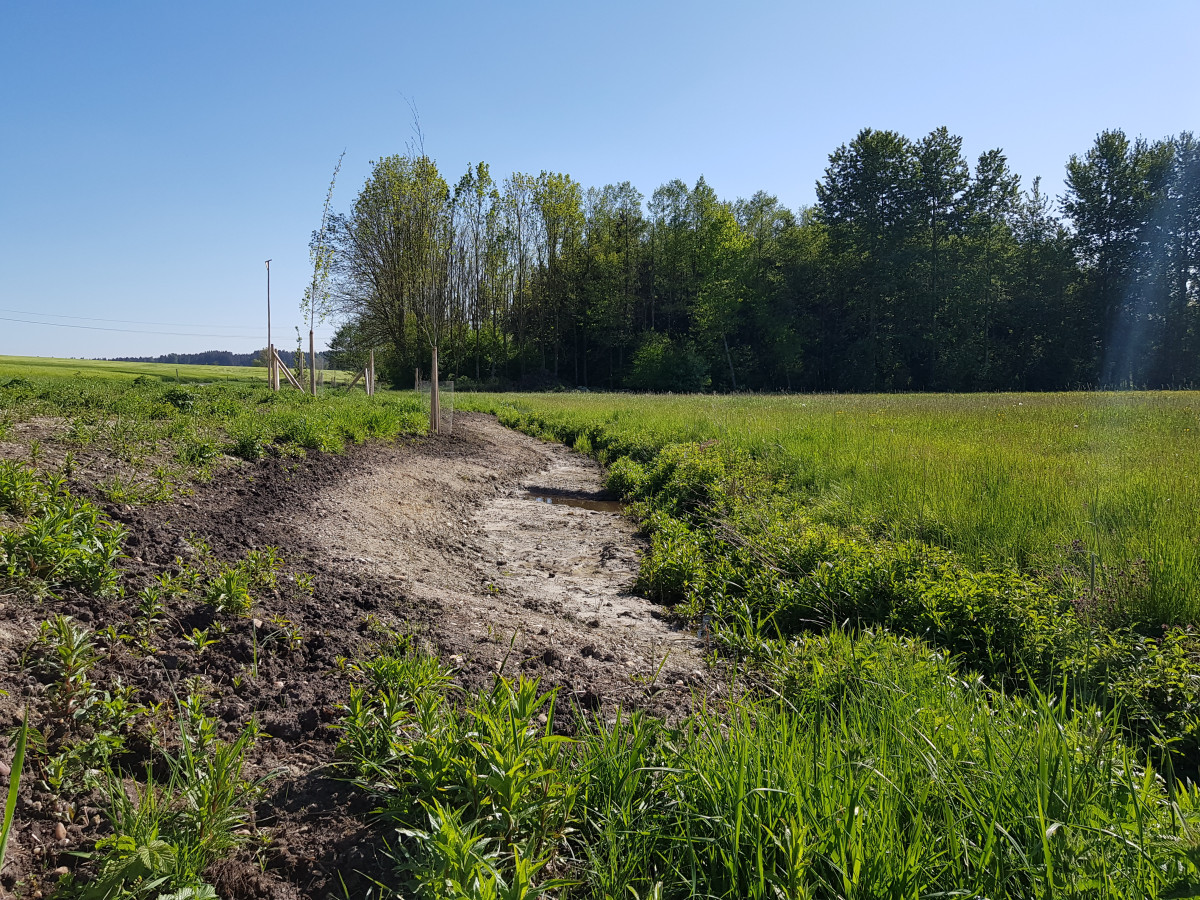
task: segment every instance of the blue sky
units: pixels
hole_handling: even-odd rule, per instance
[[[419,110],[426,148],[451,182],[473,161],[488,161],[494,176],[546,169],[567,172],[586,186],[630,180],[647,196],[664,180],[705,178],[728,200],[765,188],[791,207],[811,203],[829,153],[863,127],[892,128],[915,138],[942,124],[964,137],[968,157],[999,145],[1016,171],[1057,195],[1068,156],[1086,151],[1099,131],[1114,126],[1153,139],[1200,126],[1200,78],[1194,65],[1200,2],[800,2],[412,3],[68,3],[7,1],[0,10],[0,353],[92,357],[220,349],[249,350],[265,343],[265,260],[270,256],[276,344],[289,345],[308,271],[307,247],[336,158],[347,150],[334,205],[347,208],[374,158],[403,151],[412,134],[409,99]],[[139,334],[7,322],[22,319],[171,334]]]

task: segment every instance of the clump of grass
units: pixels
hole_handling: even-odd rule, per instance
[[[44,505],[49,498],[50,491],[31,466],[12,460],[0,460],[0,511],[21,518],[29,515]]]
[[[248,615],[253,605],[253,598],[250,591],[251,581],[246,572],[237,566],[223,569],[210,579],[205,590],[204,598],[206,602],[219,612],[240,615]]]

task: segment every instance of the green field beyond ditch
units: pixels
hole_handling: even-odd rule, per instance
[[[28,378],[37,376],[56,377],[79,375],[91,377],[135,378],[142,375],[186,383],[208,382],[222,380],[266,383],[267,371],[265,367],[220,366],[206,365],[172,365],[166,364],[38,357],[0,356],[0,380],[19,376]]]

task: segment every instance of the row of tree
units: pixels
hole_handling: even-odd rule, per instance
[[[240,353],[224,350],[212,350],[193,353],[174,353],[152,356],[105,358],[109,361],[185,365],[198,365],[263,367],[267,365],[268,352],[266,348],[256,352]],[[279,354],[284,363],[290,367],[301,367],[303,352],[278,349]],[[322,354],[316,354],[317,368],[325,368],[325,359]]]
[[[962,139],[941,128],[916,141],[890,131],[865,130],[832,153],[817,187],[817,205],[793,213],[764,191],[735,202],[721,200],[702,178],[692,188],[677,179],[656,189],[648,201],[629,183],[586,189],[565,173],[514,174],[497,184],[485,164],[473,165],[452,189],[424,153],[378,160],[349,212],[330,215],[318,239],[330,251],[331,296],[346,320],[330,347],[342,368],[361,368],[361,354],[376,347],[397,382],[410,383],[414,369],[427,367],[431,345],[441,348],[443,373],[483,384],[675,390],[949,390],[1050,389],[1097,385],[1181,386],[1200,384],[1200,143],[1189,133],[1151,143],[1110,130],[1067,164],[1065,195],[1056,202],[1042,193],[1036,178],[1025,191],[1000,149],[986,152],[971,166],[962,154]]]

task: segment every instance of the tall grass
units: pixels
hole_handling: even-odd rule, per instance
[[[722,456],[755,459],[809,506],[816,517],[829,523],[862,525],[889,539],[917,538],[951,548],[976,565],[1007,564],[1077,579],[1114,578],[1136,592],[1146,621],[1200,623],[1200,435],[1200,396],[1191,391],[1093,394],[885,395],[778,397],[581,395],[461,395],[460,406],[494,411],[509,407],[542,421],[550,431],[588,441],[601,434],[604,446],[649,457],[665,444],[715,440]]]
[[[868,633],[855,638],[835,632],[791,649],[777,696],[699,712],[674,728],[635,712],[610,721],[577,719],[575,738],[567,740],[534,720],[553,700],[529,682],[498,679],[493,690],[451,704],[429,661],[409,656],[398,664],[368,664],[375,675],[346,709],[342,754],[401,827],[395,890],[425,896],[533,896],[552,882],[568,897],[874,898],[1091,896],[1120,898],[1172,896],[1200,876],[1200,793],[1161,777],[1121,740],[1113,718],[1091,708],[1073,709],[1054,696],[1015,697],[992,691],[921,642]],[[487,884],[504,886],[506,894],[480,891]]]

